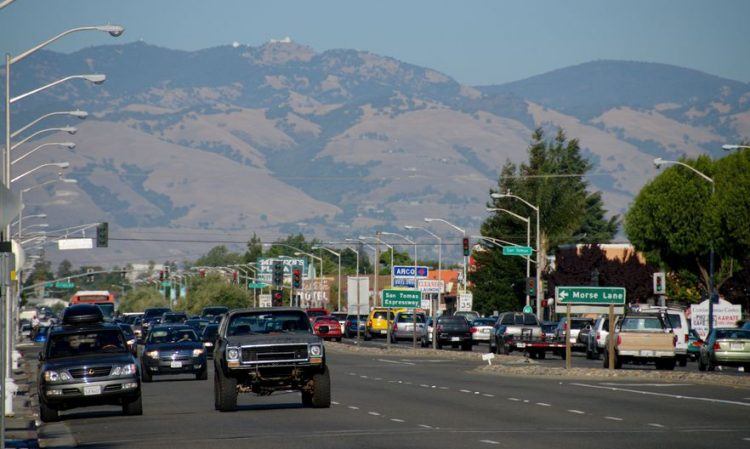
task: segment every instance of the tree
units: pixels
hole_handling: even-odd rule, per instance
[[[59,263],[56,274],[56,278],[62,278],[70,276],[73,274],[73,269],[72,264],[69,260],[65,259]]]
[[[220,245],[214,247],[206,254],[195,261],[195,266],[225,266],[240,263],[242,258],[239,254],[229,251],[225,245]]]
[[[142,286],[129,291],[119,298],[118,310],[125,313],[130,312],[140,312],[149,307],[168,307],[169,305],[164,295],[154,288]]]
[[[502,168],[497,188],[491,189],[490,193],[509,193],[522,198],[540,209],[540,245],[542,255],[546,255],[550,249],[562,243],[591,242],[602,243],[610,241],[616,233],[619,222],[617,215],[606,220],[600,192],[589,193],[585,175],[593,166],[581,153],[578,139],[568,139],[561,128],[552,140],[547,140],[541,128],[533,132],[531,144],[528,149],[528,161],[518,165],[508,161]],[[522,258],[502,256],[499,247],[486,246],[488,253],[479,252],[475,254],[477,269],[468,276],[473,285],[474,301],[481,306],[493,304],[503,305],[507,309],[518,309],[524,295],[525,262]],[[525,245],[527,232],[526,223],[503,212],[498,212],[490,215],[481,226],[481,235]],[[514,198],[500,198],[489,201],[487,207],[506,209],[531,220],[532,230],[537,213],[526,205]],[[541,257],[542,263],[540,270],[544,272],[546,257]],[[535,235],[532,235],[532,246],[536,246]]]
[[[640,190],[626,216],[625,230],[628,237],[638,250],[645,252],[652,260],[667,267],[674,272],[692,273],[700,278],[701,289],[705,292],[709,281],[709,255],[712,244],[716,253],[716,285],[719,289],[737,268],[736,260],[743,260],[750,250],[750,229],[747,225],[750,220],[750,152],[744,151],[731,154],[717,161],[705,156],[680,161],[714,179],[715,193],[712,184],[685,167],[673,166],[665,170]]]
[[[263,248],[261,239],[254,232],[253,235],[247,243],[247,248],[245,253],[243,259],[245,263],[256,262],[259,258],[263,257]]]
[[[215,274],[211,274],[203,278],[192,278],[187,290],[187,297],[179,300],[177,307],[178,309],[185,310],[192,314],[199,314],[204,307],[215,305],[222,305],[231,308],[242,308],[250,306],[253,298],[246,290],[239,286],[229,283],[221,276]]]

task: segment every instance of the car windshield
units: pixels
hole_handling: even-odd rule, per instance
[[[587,320],[571,320],[571,329],[583,329],[586,325],[591,324],[591,322]]]
[[[126,338],[131,339],[129,338],[134,337],[134,334],[132,329],[130,325],[120,325],[120,329],[121,329]]]
[[[155,329],[149,333],[148,343],[156,344],[167,343],[192,342],[198,341],[196,333],[193,329]]]
[[[310,317],[314,317],[325,316],[327,315],[325,311],[319,310],[310,310],[312,311],[308,311],[307,314]]]
[[[386,319],[387,313],[386,311],[377,311],[373,313],[373,319],[378,319],[382,320]],[[390,318],[392,321],[394,317],[394,315],[391,311]]]
[[[538,325],[538,322],[536,316],[532,314],[525,314],[521,314],[515,315],[514,320],[514,325]],[[505,324],[507,323],[502,323]]]
[[[97,305],[101,310],[105,320],[110,321],[113,319],[114,315],[114,311],[115,307],[114,303],[97,303]]]
[[[97,331],[86,331],[53,335],[48,343],[47,357],[51,359],[66,357],[91,355],[95,354],[116,353],[128,352],[122,333],[118,330],[99,330]]]
[[[412,314],[399,314],[397,320],[397,322],[406,322],[410,323],[414,322],[414,315]],[[425,321],[425,316],[421,314],[416,314],[416,322],[419,323],[424,323]]]
[[[496,320],[495,320],[491,318],[481,318],[473,321],[472,325],[475,326],[492,326],[494,325]]]
[[[750,339],[750,330],[740,329],[723,329],[721,330],[716,330],[716,339]]]
[[[227,328],[227,335],[231,336],[255,334],[264,334],[282,332],[293,332],[310,333],[311,329],[309,320],[303,312],[293,311],[267,311],[265,312],[251,312],[232,316]]]
[[[669,323],[673,329],[680,329],[681,327],[681,322],[680,315],[676,314],[666,314]]]
[[[166,315],[162,318],[162,322],[165,323],[181,323],[185,321],[185,317],[184,315],[180,315],[174,314],[176,315]]]
[[[152,309],[146,309],[144,313],[143,319],[146,320],[150,318],[160,317],[165,313],[170,311],[170,309],[166,308],[154,308]]]
[[[217,334],[218,329],[218,325],[212,324],[211,325],[207,325],[204,330],[202,335],[204,340],[213,340]]]
[[[624,330],[636,331],[647,330],[662,330],[663,328],[661,323],[659,319],[655,317],[627,317],[622,320],[621,329]]]

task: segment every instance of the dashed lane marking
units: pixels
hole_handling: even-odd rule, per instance
[[[462,389],[458,391],[461,391],[459,392],[466,393],[471,393],[471,391],[470,390]]]
[[[536,405],[537,405],[545,407],[551,407],[551,404],[541,402],[537,402]]]
[[[568,409],[567,411],[571,413],[578,414],[585,414],[585,412],[583,411],[578,410],[574,409]]]
[[[403,419],[393,418],[389,419],[394,422],[402,423],[405,422]]]
[[[380,416],[380,413],[378,412],[373,411],[369,411],[368,414],[374,416]]]
[[[401,361],[382,359],[377,359],[378,361],[395,364],[410,366],[414,366],[417,364],[410,362],[405,361]]]
[[[599,385],[612,386],[637,387],[673,387],[690,386],[693,384],[663,383],[638,383],[616,382],[603,382]]]
[[[750,407],[750,403],[746,402],[733,401],[727,400],[701,397],[697,397],[654,392],[624,388],[610,387],[606,386],[594,385],[579,383],[571,383],[571,385],[589,388],[602,389],[613,391],[633,393],[645,395],[678,399],[694,400],[699,401],[741,406]]]
[[[340,403],[335,401],[331,401],[331,404],[336,405],[340,405]]]
[[[623,418],[609,416],[605,416],[604,419],[615,421],[623,421]]]
[[[420,427],[428,429],[432,429],[434,427],[427,425],[423,424],[419,424],[419,428]]]
[[[648,425],[653,427],[660,428],[664,428],[665,426],[661,424],[655,423],[648,423]]]
[[[499,445],[500,443],[496,441],[492,440],[480,440],[481,443],[489,444],[494,445]]]
[[[483,395],[484,397],[488,397],[491,398],[495,396],[492,394],[488,394],[484,393]]]
[[[348,408],[354,410],[358,410],[359,408],[360,407],[352,406],[348,406]]]
[[[506,398],[511,401],[518,402],[520,401],[520,399],[512,397],[508,397],[510,398]]]

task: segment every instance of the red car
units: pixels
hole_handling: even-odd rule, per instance
[[[324,316],[328,316],[331,314],[330,313],[327,309],[323,308],[310,308],[306,310],[306,311],[311,323],[315,321],[316,318]]]
[[[335,340],[339,342],[341,341],[343,336],[339,322],[334,316],[317,316],[313,323],[313,331],[316,336],[324,339]]]

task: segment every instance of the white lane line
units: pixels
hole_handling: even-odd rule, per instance
[[[527,400],[523,400],[524,403],[528,403],[531,401]]]
[[[447,390],[450,388],[448,387],[441,386],[437,388],[439,388],[439,389],[443,390]]]
[[[379,377],[375,377],[374,380],[379,381],[383,380],[383,379]]]
[[[396,364],[411,366],[415,366],[416,364],[411,362],[401,361],[390,360],[384,359],[377,359],[378,361],[383,362],[389,363]]]
[[[348,406],[349,409],[354,410],[358,410],[359,408],[360,407],[352,406]]]
[[[495,396],[493,394],[489,394],[483,393],[485,394],[481,394],[485,397],[488,397],[491,398]]]
[[[462,389],[458,391],[461,391],[459,392],[466,393],[471,393],[471,391],[464,389]]]
[[[380,413],[373,411],[369,411],[368,414],[374,416],[380,416]]]
[[[602,389],[613,391],[626,392],[647,395],[661,397],[666,397],[678,399],[683,399],[717,403],[750,407],[750,403],[702,397],[696,397],[663,393],[623,388],[611,387],[578,383],[571,383],[571,385],[589,388]]]
[[[494,445],[499,445],[500,443],[496,441],[492,440],[480,440],[481,443],[489,444]]]
[[[567,411],[571,413],[578,414],[585,414],[585,412],[583,411],[578,410],[574,409],[568,409]]]
[[[545,407],[551,407],[551,404],[541,402],[537,402],[536,405],[537,405]]]
[[[654,427],[659,428],[663,428],[666,426],[656,423],[648,423],[648,425]]]
[[[425,384],[421,384],[418,386],[425,388],[429,388],[430,386]]]
[[[360,375],[359,377],[364,379],[368,379],[368,376],[366,375]]]
[[[745,437],[747,438],[743,438],[743,441],[750,441],[750,437]]]
[[[638,383],[616,382],[603,382],[599,385],[612,386],[637,387],[671,387],[686,386],[690,386],[693,384],[681,384],[673,383],[675,384],[663,383],[665,384],[657,383]]]
[[[506,398],[511,401],[518,402],[520,401],[520,399],[512,397],[508,397],[510,398]]]
[[[402,423],[405,422],[403,419],[393,418],[389,419],[394,422]]]
[[[331,404],[336,405],[340,405],[340,403],[335,401],[331,401]]]
[[[356,373],[350,372],[346,374],[348,374],[348,375],[352,376],[356,376]]]
[[[604,419],[616,421],[623,421],[623,418],[609,416],[605,416]]]
[[[430,429],[432,429],[432,426],[427,425],[423,424],[419,424],[419,427]]]

